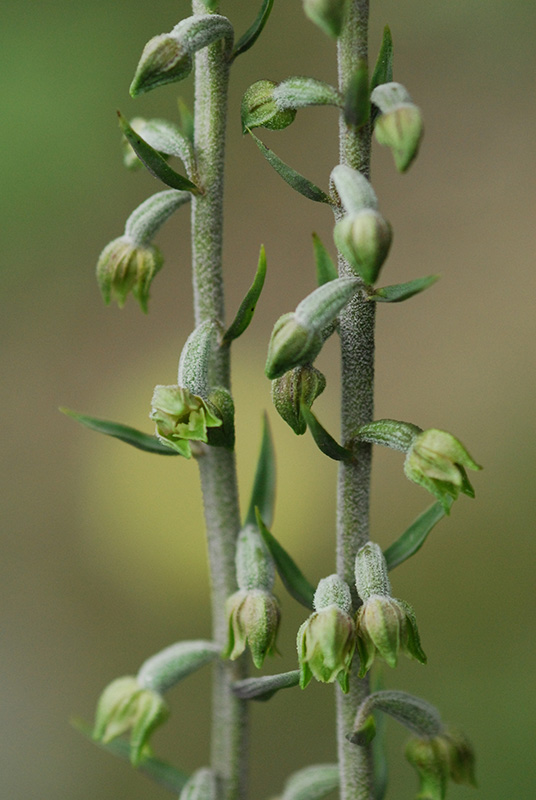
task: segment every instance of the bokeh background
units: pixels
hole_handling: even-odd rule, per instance
[[[91,720],[98,693],[113,677],[134,672],[146,657],[175,640],[209,636],[208,589],[196,464],[153,457],[82,429],[56,411],[60,405],[149,430],[148,406],[155,383],[173,383],[179,350],[192,327],[188,217],[184,208],[158,236],[167,264],[154,283],[148,317],[130,299],[123,311],[103,306],[94,279],[94,263],[104,243],[121,234],[126,216],[158,186],[149,175],[123,171],[115,114],[176,117],[176,93],[190,99],[191,85],[167,87],[134,102],[127,89],[144,42],[188,14],[187,2],[4,1],[1,52],[3,81],[2,146],[2,432],[1,683],[0,796],[8,800],[163,799],[167,793],[85,740],[68,725],[72,715]],[[467,731],[477,747],[480,795],[488,800],[535,797],[532,751],[534,740],[534,358],[534,66],[535,5],[511,0],[376,2],[372,3],[371,50],[374,59],[384,23],[390,23],[395,43],[395,78],[406,85],[426,116],[426,133],[420,156],[405,177],[396,174],[389,153],[374,145],[373,178],[383,211],[394,227],[394,246],[382,275],[386,284],[441,272],[441,282],[408,303],[378,308],[377,414],[454,431],[486,469],[475,477],[477,500],[461,499],[421,552],[393,574],[394,593],[415,605],[429,666],[407,662],[384,675],[385,685],[422,694]],[[270,170],[251,141],[241,138],[239,97],[254,80],[304,74],[335,82],[334,47],[302,16],[301,3],[276,0],[271,21],[255,48],[235,62],[229,125],[225,266],[228,312],[232,315],[252,277],[261,241],[267,248],[269,273],[252,328],[234,347],[234,385],[237,413],[241,497],[247,499],[259,443],[261,409],[270,408],[269,383],[262,375],[266,346],[273,321],[315,287],[310,233],[315,229],[331,248],[330,212],[296,195]],[[278,457],[279,479],[275,532],[314,583],[333,568],[335,469],[304,436],[298,440],[270,409]],[[314,684],[306,693],[286,692],[252,710],[252,797],[276,796],[290,770],[334,758],[332,688]],[[206,763],[208,748],[208,669],[169,695],[174,715],[154,740],[158,753],[189,771]],[[337,157],[335,110],[305,109],[287,131],[263,135],[277,153],[324,187]],[[399,454],[377,451],[373,479],[373,535],[386,547],[429,502],[429,496],[403,479]],[[392,779],[389,800],[413,798],[417,783],[401,752],[405,735],[393,722],[389,727]],[[328,389],[317,405],[319,416],[334,433],[338,428],[336,341],[331,341],[318,363],[328,376]],[[294,635],[305,614],[277,588],[285,606],[279,660],[269,671],[295,668]],[[227,0],[221,4],[240,34],[249,25],[258,5]],[[468,788],[451,787],[452,799],[474,796]]]

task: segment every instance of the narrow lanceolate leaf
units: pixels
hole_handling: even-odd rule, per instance
[[[263,702],[268,700],[281,689],[294,687],[299,685],[300,670],[294,670],[289,672],[257,678],[250,678],[235,682],[232,686],[232,690],[235,695],[242,699],[249,700],[254,700]]]
[[[360,59],[357,69],[350,78],[345,94],[344,105],[344,117],[347,124],[357,129],[364,125],[368,121],[370,114],[370,100],[368,78],[368,70],[366,61]]]
[[[180,130],[183,135],[190,143],[192,146],[194,143],[194,118],[190,109],[184,100],[180,96],[177,101],[180,121]]]
[[[275,453],[267,415],[264,413],[261,447],[257,464],[249,508],[244,522],[244,526],[257,524],[257,510],[268,525],[272,525],[275,500],[276,473],[275,458]]]
[[[248,327],[253,317],[256,305],[261,293],[264,284],[266,273],[266,256],[264,246],[261,246],[257,269],[254,280],[252,284],[240,306],[233,322],[225,333],[223,337],[222,343],[229,343],[240,336]]]
[[[332,86],[322,81],[309,77],[295,76],[287,79],[278,84],[273,91],[273,98],[279,110],[296,109],[317,105],[332,105],[338,107],[342,107],[342,99],[340,93]]]
[[[323,427],[312,412],[302,402],[301,407],[301,411],[304,417],[315,442],[320,450],[326,455],[332,459],[342,461],[351,459],[353,455],[351,451],[341,446]]]
[[[142,753],[137,769],[159,785],[178,795],[190,777],[184,772],[163,761]],[[92,735],[92,727],[81,720],[75,718],[71,723],[73,727],[101,748],[127,762],[131,763],[131,745],[126,739],[117,738],[103,744],[102,741],[96,741]]]
[[[233,50],[231,58],[233,59],[250,49],[256,42],[268,20],[272,9],[274,0],[263,0],[261,8],[254,22],[238,41]]]
[[[61,412],[71,417],[90,429],[118,439],[137,448],[145,451],[162,455],[178,455],[178,453],[170,448],[164,445],[154,436],[139,431],[129,426],[84,415],[65,408],[60,408]]]
[[[423,291],[432,285],[439,279],[440,275],[431,275],[401,284],[391,285],[375,289],[373,294],[369,295],[368,300],[376,302],[385,302],[392,303],[404,301]]]
[[[391,82],[393,79],[393,46],[391,33],[387,24],[384,29],[382,42],[380,50],[373,73],[370,86],[371,92],[378,85]]]
[[[283,792],[281,796],[281,800],[320,800],[339,787],[340,781],[340,769],[338,764],[319,764],[306,767],[296,772],[289,777],[285,784]]]
[[[327,250],[316,233],[313,233],[313,244],[316,267],[317,282],[319,286],[329,282],[337,278],[338,274],[337,269],[332,259]]]
[[[289,186],[307,198],[316,202],[331,204],[331,200],[326,193],[313,183],[292,168],[284,162],[271,150],[265,146],[261,140],[256,137],[249,128],[248,131],[254,140],[267,161]]]
[[[315,589],[305,577],[295,562],[267,529],[259,513],[257,513],[257,523],[261,534],[274,560],[279,575],[289,594],[300,603],[310,610],[313,610],[313,600]]]
[[[135,132],[118,110],[119,123],[122,131],[131,146],[147,169],[153,176],[172,188],[180,190],[185,190],[197,195],[201,193],[199,188],[187,178],[174,171],[160,154]]]
[[[436,502],[418,517],[402,535],[391,545],[384,551],[384,556],[389,570],[393,569],[415,554],[421,548],[430,532],[441,519],[445,516],[446,512],[442,505],[438,502]],[[448,501],[449,508],[452,504],[453,500],[449,496]]]

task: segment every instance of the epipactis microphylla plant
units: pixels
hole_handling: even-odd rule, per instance
[[[391,150],[397,171],[404,173],[416,159],[423,134],[422,114],[405,87],[393,80],[393,43],[386,26],[374,69],[367,65],[368,0],[302,0],[306,19],[332,41],[340,83],[335,87],[313,77],[291,76],[279,83],[265,77],[246,89],[240,108],[227,108],[227,89],[235,60],[249,53],[270,18],[274,0],[264,0],[249,28],[239,37],[217,0],[193,0],[192,13],[168,32],[154,35],[144,48],[129,91],[134,98],[165,85],[193,79],[196,88],[193,112],[180,100],[178,121],[119,117],[127,168],[145,167],[163,186],[129,215],[123,233],[104,248],[97,262],[97,278],[104,300],[123,306],[130,292],[147,313],[151,285],[165,261],[154,240],[161,226],[186,203],[191,207],[194,328],[181,351],[176,382],[162,375],[162,385],[147,388],[147,410],[156,427],[153,433],[67,411],[85,425],[152,454],[183,457],[197,462],[203,495],[211,581],[213,621],[212,639],[179,642],[148,658],[137,673],[111,681],[99,700],[92,738],[185,800],[237,800],[247,797],[248,710],[251,700],[268,700],[277,692],[317,682],[334,685],[336,695],[338,763],[309,766],[290,775],[280,794],[284,800],[318,800],[338,788],[342,800],[382,800],[386,791],[382,714],[394,718],[412,733],[405,755],[418,772],[420,800],[444,798],[449,780],[474,786],[473,750],[464,734],[445,727],[436,708],[404,691],[370,690],[370,676],[380,661],[395,669],[401,654],[413,659],[416,669],[426,662],[412,605],[393,594],[389,572],[416,552],[461,494],[475,496],[466,471],[481,469],[457,437],[440,429],[424,430],[412,423],[373,417],[374,327],[377,303],[402,303],[435,283],[435,274],[385,286],[377,285],[394,237],[370,180],[371,136]],[[245,148],[251,138],[271,167],[299,194],[333,212],[333,258],[315,233],[312,238],[318,286],[292,310],[283,305],[267,346],[266,371],[276,411],[298,436],[310,432],[322,455],[339,461],[335,556],[330,575],[319,577],[316,590],[272,532],[275,489],[274,451],[266,417],[262,431],[260,453],[247,513],[240,516],[235,463],[234,405],[229,381],[232,342],[247,331],[263,288],[267,262],[263,246],[252,282],[230,325],[225,323],[222,265],[224,148],[228,114],[243,126]],[[210,661],[213,670],[211,751],[206,765],[190,776],[153,756],[150,737],[175,710],[165,697],[168,690]],[[434,502],[384,552],[369,536],[369,492],[372,446],[377,443],[405,453],[404,475],[432,495]],[[253,130],[283,131],[306,106],[336,107],[340,158],[321,189],[267,148]],[[326,379],[314,364],[328,337],[340,340],[342,368],[341,441],[328,432],[311,410],[317,397],[326,390]],[[289,672],[257,674],[273,664],[282,611],[273,586],[277,573],[289,594],[309,612],[297,633],[296,667]],[[191,724],[190,733],[206,740],[206,734]]]

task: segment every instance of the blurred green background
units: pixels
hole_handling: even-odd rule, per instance
[[[133,102],[127,90],[144,43],[188,14],[187,2],[5,1],[2,26],[3,122],[1,128],[2,297],[3,495],[0,796],[7,799],[163,798],[169,795],[86,741],[68,725],[71,715],[91,720],[98,693],[112,678],[135,671],[145,658],[173,641],[210,635],[200,498],[194,463],[152,457],[84,430],[56,412],[60,405],[151,430],[146,416],[154,384],[174,382],[178,352],[192,326],[187,210],[168,223],[159,238],[167,265],[154,284],[147,318],[130,299],[123,311],[103,306],[93,276],[99,249],[122,232],[125,217],[158,186],[147,174],[123,171],[115,114],[176,117],[176,85]],[[536,7],[531,3],[496,0],[460,1],[372,2],[371,49],[374,58],[386,21],[395,36],[395,76],[425,111],[426,133],[420,156],[405,177],[396,174],[389,154],[374,145],[373,181],[396,237],[382,276],[386,284],[441,272],[440,284],[406,304],[378,308],[377,414],[453,430],[486,469],[475,477],[477,500],[461,499],[418,556],[393,573],[394,593],[415,605],[429,666],[407,662],[384,675],[386,686],[421,693],[467,731],[477,747],[480,796],[490,800],[536,796],[531,752],[534,739],[534,358],[534,38]],[[239,131],[239,97],[254,80],[304,74],[335,82],[334,48],[302,15],[300,0],[276,0],[271,21],[255,48],[235,63],[231,93],[225,255],[228,311],[233,313],[252,277],[261,241],[267,248],[269,274],[251,330],[234,346],[234,387],[238,416],[238,454],[242,496],[247,498],[259,442],[261,409],[270,408],[269,383],[262,375],[266,346],[273,321],[315,287],[310,232],[331,243],[330,212],[291,193]],[[278,456],[279,490],[274,531],[313,581],[333,570],[335,466],[319,454],[308,437],[297,439],[270,410]],[[306,693],[287,692],[252,710],[252,797],[273,797],[291,770],[334,757],[332,688],[314,684]],[[209,709],[207,669],[170,694],[172,720],[155,738],[156,751],[189,771],[207,762]],[[291,129],[262,136],[280,155],[325,188],[337,155],[337,114],[330,108],[301,111]],[[373,477],[373,536],[386,547],[429,502],[429,496],[403,479],[399,454],[377,451]],[[401,755],[404,733],[389,725],[392,779],[388,800],[411,800],[417,781]],[[335,433],[338,428],[336,342],[332,340],[318,363],[328,376],[328,389],[317,405],[320,418]],[[280,661],[268,664],[270,672],[295,668],[294,633],[305,615],[277,586],[284,608]],[[258,3],[222,2],[240,34],[250,24]],[[473,797],[471,789],[451,787],[449,798]],[[189,82],[178,88],[189,99]]]

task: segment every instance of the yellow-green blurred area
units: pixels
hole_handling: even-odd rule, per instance
[[[91,720],[100,690],[116,676],[135,673],[144,659],[174,641],[211,635],[201,502],[195,463],[149,455],[83,429],[58,413],[58,405],[151,430],[147,415],[154,384],[175,382],[178,353],[193,325],[188,210],[183,207],[157,237],[167,263],[154,282],[148,317],[129,299],[124,310],[103,307],[93,275],[100,248],[122,232],[125,219],[158,185],[148,174],[123,171],[115,113],[176,118],[176,95],[191,99],[191,81],[131,101],[128,87],[144,43],[188,14],[187,2],[4,1],[2,16],[1,222],[2,248],[3,540],[1,562],[1,693],[0,798],[7,800],[163,799],[168,794],[85,740],[68,725],[71,715]],[[394,227],[394,244],[381,278],[385,285],[439,272],[443,279],[419,298],[378,309],[376,415],[447,429],[459,437],[486,470],[474,477],[477,499],[461,498],[418,555],[392,573],[393,593],[414,605],[429,666],[406,661],[383,675],[385,686],[420,694],[439,707],[445,719],[463,727],[477,747],[480,796],[489,800],[534,797],[534,570],[534,397],[535,393],[534,58],[535,5],[511,0],[373,1],[371,12],[371,52],[374,59],[386,21],[393,31],[396,75],[425,113],[426,129],[421,154],[404,177],[396,173],[389,153],[374,145],[372,176],[382,211]],[[255,48],[235,61],[230,99],[225,250],[226,303],[230,318],[253,277],[260,243],[266,246],[269,276],[251,328],[233,347],[239,474],[243,509],[247,503],[259,444],[262,409],[269,409],[278,459],[278,498],[273,531],[313,582],[333,571],[336,465],[320,454],[307,436],[297,438],[273,412],[263,366],[271,325],[316,285],[310,234],[315,230],[333,252],[330,211],[293,193],[263,160],[252,141],[240,135],[240,95],[256,79],[308,75],[335,82],[334,46],[302,15],[300,0],[275,0],[273,16]],[[251,798],[274,798],[290,772],[311,763],[334,760],[333,687],[314,685],[285,692],[252,709]],[[157,753],[189,771],[207,763],[209,746],[210,667],[169,693],[173,716],[154,741]],[[337,158],[337,115],[333,107],[301,110],[290,129],[261,136],[279,155],[324,188]],[[403,478],[400,453],[374,453],[372,535],[386,547],[432,499]],[[337,436],[339,415],[337,342],[334,336],[318,359],[329,386],[314,408],[325,426]],[[402,754],[405,734],[392,722],[388,725],[391,780],[387,800],[412,800],[417,782]],[[295,631],[307,614],[276,585],[284,609],[279,658],[266,665],[273,672],[295,668]],[[261,4],[229,0],[221,4],[241,35]],[[452,786],[450,799],[478,796],[472,789]]]

